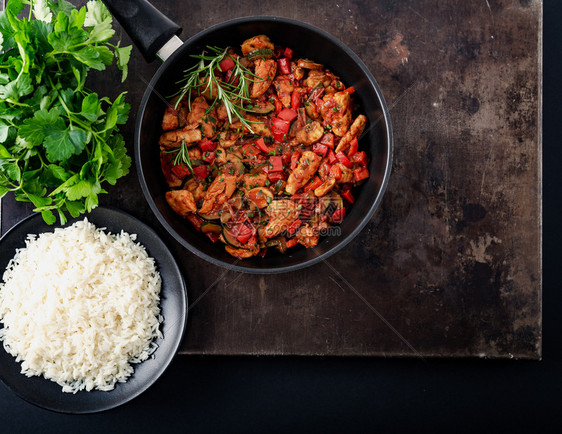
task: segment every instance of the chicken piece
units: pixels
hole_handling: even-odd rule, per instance
[[[219,174],[214,180],[206,191],[202,206],[198,212],[202,214],[209,214],[213,210],[219,209],[232,195],[236,188],[236,176],[228,174]]]
[[[335,92],[337,93],[325,95],[322,102],[318,107],[324,119],[324,126],[330,125],[335,135],[342,137],[347,131],[351,123],[351,98],[347,92]]]
[[[215,164],[218,166],[220,166],[227,162],[226,157],[227,153],[226,153],[225,149],[219,148],[218,147],[215,151]]]
[[[199,182],[197,182],[193,177],[191,180],[187,182],[184,188],[188,190],[192,193],[195,202],[197,202],[203,199],[205,195],[205,189],[203,183]]]
[[[245,114],[244,117],[251,127],[253,133],[265,137],[272,137],[271,129],[266,125],[264,117],[253,116],[249,114]],[[245,130],[247,133],[251,133],[246,127]]]
[[[295,220],[299,217],[300,209],[296,202],[287,199],[273,200],[266,209],[266,212],[269,218],[269,221],[265,228],[264,234],[266,238],[273,238],[285,230],[287,230]]]
[[[326,75],[323,71],[311,70],[313,71],[310,71],[305,81],[306,86],[312,89],[317,87],[320,84],[325,82],[323,81],[328,81]]]
[[[184,217],[191,213],[193,213],[197,210],[194,198],[191,192],[187,190],[173,190],[166,192],[165,197],[167,202],[174,211],[181,216]]]
[[[318,112],[317,107],[315,103],[309,100],[305,108],[306,112],[307,115],[312,119],[316,120],[320,119],[320,115]]]
[[[245,172],[245,168],[241,158],[238,154],[232,153],[227,153],[225,159],[225,163],[220,169],[220,173],[239,176]]]
[[[259,49],[265,49],[267,48],[272,50],[274,49],[274,45],[266,35],[258,35],[244,41],[241,45],[241,50],[243,55],[246,56],[253,51]]]
[[[314,226],[312,225],[306,224],[300,227],[297,235],[297,239],[299,243],[307,248],[313,247],[317,245],[320,237],[320,231],[327,228],[329,226],[325,223],[320,223]]]
[[[194,129],[189,126],[185,127],[186,128],[166,132],[162,134],[158,142],[161,147],[168,148],[176,148],[180,147],[183,140],[189,146],[191,146],[202,139],[201,131],[198,129]]]
[[[293,170],[288,179],[285,191],[292,195],[296,193],[298,189],[304,186],[315,173],[320,165],[322,157],[311,151],[304,151],[300,158],[297,167]]]
[[[217,119],[216,118],[216,113],[214,109],[210,109],[209,105],[204,97],[196,97],[191,104],[191,109],[187,115],[186,121],[188,126],[191,126],[193,129],[200,128],[203,136],[209,138],[215,136]]]
[[[310,145],[320,140],[324,133],[324,129],[319,121],[314,121],[307,124],[301,129],[296,133],[296,141],[303,144]]]
[[[323,65],[319,64],[307,59],[298,59],[297,62],[298,67],[299,67],[312,70],[319,70],[323,69]]]
[[[234,130],[228,130],[220,133],[219,133],[218,137],[219,143],[222,148],[228,148],[234,145],[239,138],[241,137],[241,133]]]
[[[329,174],[331,166],[329,163],[327,158],[324,158],[321,162],[321,163],[318,170],[318,176],[324,181],[326,181],[329,176]]]
[[[296,67],[292,73],[294,79],[297,80],[301,80],[304,78],[305,74],[305,69],[300,67]]]
[[[250,208],[256,206],[261,209],[267,207],[269,203],[271,203],[274,197],[272,192],[268,188],[262,187],[257,187],[252,189],[246,194],[246,198],[250,203]]]
[[[292,92],[296,89],[289,77],[283,75],[279,75],[274,79],[273,84],[276,90],[278,96],[284,107],[291,107],[291,100]]]
[[[178,129],[179,126],[178,111],[176,111],[172,105],[168,105],[165,110],[162,122],[162,130],[166,131]]]
[[[333,189],[336,183],[335,179],[331,177],[330,177],[324,181],[323,184],[318,187],[314,190],[314,194],[318,197],[322,197]]]
[[[266,60],[260,58],[256,60],[255,65],[255,75],[258,76],[253,79],[257,80],[253,82],[250,94],[250,98],[257,98],[264,94],[270,86],[275,76],[277,69],[277,63],[274,59],[270,59]]]
[[[257,174],[244,174],[242,177],[241,188],[247,191],[257,187],[264,187],[267,180],[267,173],[261,172]]]
[[[298,242],[307,248],[313,247],[317,245],[319,240],[319,236],[318,232],[313,229],[310,225],[306,224],[299,228],[297,235],[296,235]]]
[[[225,250],[231,255],[235,257],[240,259],[244,259],[252,257],[258,254],[260,250],[260,248],[256,245],[251,246],[251,249],[240,249],[227,245],[225,245]]]
[[[321,84],[325,88],[327,93],[333,93],[337,87],[341,87],[341,83],[338,78],[332,73],[328,71],[318,70],[310,70],[306,79],[305,83],[308,87],[313,88]]]
[[[209,101],[213,101],[217,98],[217,94],[218,92],[216,86],[216,85],[212,80],[211,82],[209,77],[205,77],[202,81],[200,86],[198,90],[199,91],[199,95],[202,95],[205,99]]]
[[[335,163],[340,169],[342,174],[340,179],[336,181],[338,182],[336,183],[346,183],[353,182],[354,178],[353,171],[341,163],[337,162],[339,163]]]
[[[356,118],[351,125],[349,129],[344,135],[339,142],[336,148],[336,153],[342,151],[342,152],[346,150],[351,142],[355,138],[359,138],[363,131],[366,123],[367,119],[365,115],[360,114]]]
[[[228,116],[226,108],[224,104],[222,102],[217,106],[216,111],[217,118],[220,122],[224,122],[228,120]]]

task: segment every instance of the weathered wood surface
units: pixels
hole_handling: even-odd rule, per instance
[[[154,4],[184,27],[183,39],[207,27],[238,16],[275,15],[302,20],[333,33],[361,57],[377,79],[390,107],[395,139],[393,173],[382,206],[364,231],[335,257],[305,270],[276,276],[248,275],[216,268],[186,251],[168,236],[150,212],[139,187],[135,170],[101,199],[102,204],[115,205],[149,223],[167,241],[185,273],[191,305],[186,336],[181,351],[185,354],[262,354],[487,357],[540,358],[541,351],[541,35],[542,5],[538,0],[423,1],[276,1],[264,0],[226,1],[209,8],[205,2],[157,0]],[[157,64],[146,65],[138,52],[133,55],[129,81],[120,86],[117,72],[93,76],[90,87],[113,94],[126,89],[134,111]],[[2,202],[2,229],[3,233],[32,209],[8,196]],[[132,146],[134,113],[124,133]]]

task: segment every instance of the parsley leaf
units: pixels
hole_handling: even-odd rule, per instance
[[[57,130],[48,135],[45,139],[44,145],[46,150],[49,161],[55,162],[65,160],[69,158],[72,155],[81,153],[84,149],[86,144],[86,132],[82,130],[72,130],[66,129],[64,130]]]
[[[37,111],[32,118],[25,119],[19,130],[19,135],[28,142],[31,146],[38,146],[42,144],[46,137],[66,129],[66,126],[63,120],[58,113],[57,109],[55,107],[49,111],[45,110],[45,109]]]
[[[66,220],[65,212],[75,217],[96,207],[99,202],[98,195],[106,192],[102,183],[114,185],[118,179],[128,174],[131,163],[123,138],[118,132],[118,127],[127,121],[130,107],[125,101],[125,92],[113,100],[85,88],[89,70],[103,70],[114,62],[125,80],[132,47],[121,47],[119,41],[114,45],[108,41],[115,35],[110,13],[100,0],[89,0],[85,7],[78,9],[66,0],[10,0],[0,15],[0,197],[12,190],[16,200],[31,202],[47,223],[53,223],[58,217],[63,224]],[[25,5],[29,5],[34,19],[19,17]]]

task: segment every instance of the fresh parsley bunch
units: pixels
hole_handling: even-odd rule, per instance
[[[9,0],[5,10],[0,13],[0,198],[9,191],[14,191],[16,200],[32,202],[48,224],[56,222],[55,210],[63,224],[66,220],[65,211],[75,217],[98,206],[98,193],[106,193],[102,186],[105,181],[111,185],[128,173],[131,161],[127,155],[123,137],[118,132],[118,125],[126,123],[130,108],[125,102],[123,93],[114,100],[100,96],[84,86],[89,69],[103,70],[113,63],[114,57],[125,81],[131,46],[112,45],[109,41],[114,34],[111,14],[99,0],[89,2],[79,10],[65,0]],[[25,5],[29,5],[29,16],[20,18]]]

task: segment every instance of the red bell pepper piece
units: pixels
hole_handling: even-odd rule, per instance
[[[344,92],[348,93],[350,95],[354,93],[355,91],[354,87],[348,87]]]
[[[205,165],[200,165],[193,168],[193,172],[195,176],[201,178],[205,178],[209,175],[209,171],[207,166]]]
[[[268,175],[268,180],[273,183],[278,182],[276,181],[282,180],[284,179],[283,172],[277,172],[269,171],[267,177]]]
[[[200,147],[202,152],[210,152],[215,150],[217,146],[217,143],[215,143],[208,139],[203,139],[200,143]]]
[[[324,94],[325,90],[325,88],[321,85],[317,85],[311,92],[309,96],[308,101],[312,101],[316,104],[318,99]]]
[[[283,53],[284,57],[288,58],[289,60],[292,59],[293,55],[293,49],[286,47]]]
[[[338,160],[334,151],[330,149],[328,152],[328,162],[329,164],[333,164]]]
[[[268,153],[271,151],[269,147],[265,144],[264,140],[261,136],[255,143],[256,146],[263,152]]]
[[[278,172],[283,171],[283,164],[282,157],[280,156],[271,156],[270,158],[270,162],[272,166],[269,170],[271,172]]]
[[[330,168],[329,175],[329,176],[337,180],[341,179],[342,175],[342,172],[340,167],[336,165],[334,165]]]
[[[305,191],[313,190],[319,187],[324,182],[317,176],[315,176],[313,180],[303,187],[303,191],[307,192]]]
[[[237,86],[239,82],[239,77],[235,76],[234,80],[232,79],[234,71],[231,69],[227,71],[225,79],[226,82],[233,85],[233,86]]]
[[[365,167],[367,165],[368,159],[366,153],[363,151],[362,151],[355,153],[351,158],[351,162],[357,163],[361,166]]]
[[[342,151],[341,151],[336,154],[336,157],[339,161],[341,163],[345,166],[349,168],[350,168],[354,165]]]
[[[272,135],[275,142],[284,142],[286,134],[278,131],[272,131]]]
[[[283,108],[278,115],[278,118],[291,122],[295,120],[298,116],[296,111],[290,108]]]
[[[204,221],[202,218],[194,214],[188,214],[187,216],[186,214],[186,219],[193,225],[196,230],[200,231],[202,222]]]
[[[272,126],[271,131],[274,138],[277,142],[282,142],[285,136],[288,132],[290,127],[290,122],[280,118],[273,118],[272,121]]]
[[[334,223],[341,223],[343,220],[345,216],[346,212],[345,213],[345,208],[340,208],[338,209],[332,213],[332,216],[331,216]]]
[[[240,243],[245,244],[251,238],[253,234],[253,230],[243,223],[238,225],[233,228],[233,233],[236,234],[236,238]]]
[[[219,64],[219,66],[222,72],[224,72],[230,70],[234,68],[235,64],[234,60],[230,57],[226,56]]]
[[[183,178],[191,173],[189,169],[186,165],[179,164],[177,165],[172,166],[171,170],[175,176],[179,178]]]
[[[351,192],[351,190],[343,190],[340,194],[342,198],[343,198],[349,202],[350,203],[354,203],[355,200]]]
[[[287,229],[287,230],[291,235],[294,234],[294,233],[302,223],[303,222],[299,219],[296,219]]]
[[[276,130],[285,134],[288,133],[290,126],[290,122],[284,119],[278,117],[272,119],[272,130]]]
[[[350,143],[347,153],[348,157],[352,157],[358,150],[358,139],[356,138],[354,138]]]
[[[215,152],[205,152],[202,157],[203,160],[208,163],[213,163],[214,159],[215,161],[216,156]]]
[[[219,240],[219,234],[211,232],[208,232],[204,234],[214,243]]]
[[[368,169],[364,167],[362,167],[355,169],[353,172],[355,179],[358,182],[369,177],[369,171]]]
[[[291,72],[289,59],[288,59],[284,57],[277,60],[280,73],[285,75],[290,73]]]
[[[272,98],[275,108],[275,110],[274,111],[276,115],[283,109],[283,105],[282,103],[277,96],[278,95],[272,94],[270,98],[270,101]]]
[[[296,246],[294,245],[298,244],[298,239],[295,237],[286,241],[286,248],[290,248]]]
[[[291,163],[290,168],[291,170],[295,170],[298,164],[299,158],[300,158],[300,154],[298,151],[294,151],[292,155],[291,156]]]
[[[245,144],[242,148],[242,154],[244,159],[252,159],[250,160],[256,159],[256,156],[260,154],[260,150],[253,145],[249,144]]]
[[[297,110],[301,105],[301,96],[299,92],[297,91],[293,91],[291,95],[291,107],[295,110]]]
[[[320,143],[315,143],[312,148],[312,151],[319,155],[320,155],[323,157],[327,154],[328,150],[328,146],[325,145]]]
[[[335,141],[334,134],[332,133],[327,133],[323,135],[320,141],[320,143],[321,143],[327,146],[332,149],[334,149],[335,145]]]

